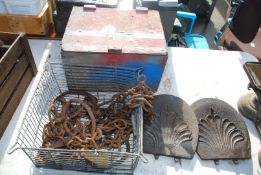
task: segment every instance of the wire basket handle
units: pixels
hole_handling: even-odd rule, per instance
[[[139,82],[146,83],[147,82],[147,78],[146,75],[142,74],[139,74],[137,77],[137,83],[141,83]]]
[[[140,153],[139,157],[144,163],[148,163],[149,162],[147,158],[142,154],[144,153]]]
[[[21,148],[19,147],[17,147],[17,143],[18,145],[17,140],[14,145],[10,147],[8,151],[7,152],[8,155],[12,154],[14,152],[19,149]]]

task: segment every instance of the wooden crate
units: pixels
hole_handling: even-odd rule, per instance
[[[0,137],[2,136],[18,105],[30,82],[33,77],[37,73],[37,69],[28,43],[23,34],[0,33],[0,40],[3,40],[4,45],[0,44],[0,105]]]
[[[7,32],[23,32],[27,34],[47,35],[49,34],[49,31],[50,25],[52,21],[52,17],[50,13],[48,4],[46,4],[39,15],[37,16],[16,15],[8,14],[0,14],[0,31]]]

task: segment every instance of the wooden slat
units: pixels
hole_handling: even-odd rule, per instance
[[[17,40],[15,42],[4,55],[0,60],[0,85],[1,85],[10,71],[13,67],[17,60],[21,55],[23,51],[20,42],[16,42],[20,40],[19,39],[18,37]]]
[[[38,16],[16,15],[8,14],[4,14],[0,15],[0,31],[11,32],[24,32],[28,34],[33,34],[46,35],[49,33],[49,29],[51,21],[51,17],[48,8],[48,4],[46,4],[41,12]]]
[[[52,16],[49,11],[49,9],[48,2],[45,7],[46,8],[44,12],[44,13],[40,19],[41,21],[42,28],[46,29],[45,30],[45,34],[43,35],[48,35],[50,31],[50,27],[52,22]]]
[[[48,3],[51,8],[50,8],[52,12],[52,13],[56,11],[56,5],[55,0],[48,0]]]
[[[15,66],[4,82],[0,87],[0,100],[1,98],[0,105],[0,113],[3,109],[5,105],[6,107],[6,103],[14,91],[16,87],[17,86],[20,79],[21,79],[29,64],[27,60],[25,55],[22,55],[21,59],[19,61]]]
[[[26,57],[34,74],[35,75],[37,74],[37,70],[35,62],[30,48],[28,41],[24,36],[25,35],[21,36],[20,40],[25,51],[26,55]]]
[[[0,138],[1,138],[7,126],[13,115],[25,92],[30,83],[30,82],[33,77],[32,71],[28,68],[23,76],[23,77],[16,88],[9,102],[7,103],[11,105],[7,105],[5,109],[1,112],[0,117]]]
[[[10,45],[19,37],[19,34],[14,33],[0,32],[0,39],[1,40],[5,43],[3,44]],[[3,22],[0,14],[0,20],[1,22],[0,27],[1,25],[2,26],[1,24],[4,24],[5,22],[4,20]],[[0,28],[0,30],[1,32],[1,27]]]
[[[52,16],[54,12],[56,9],[56,5],[54,1],[55,0],[48,0],[49,12],[49,13],[51,17],[51,23],[54,23],[53,20]]]
[[[1,57],[5,54],[8,49],[9,48],[1,48],[1,45],[0,48],[0,59],[1,61]]]
[[[3,15],[0,15],[0,22],[1,20],[0,25],[0,31],[9,32],[13,31],[12,30],[10,26],[9,27],[9,22],[7,17]]]

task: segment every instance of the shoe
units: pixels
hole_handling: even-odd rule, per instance
[[[256,122],[257,119],[259,114],[258,109],[260,109],[260,104],[257,97],[255,93],[250,93],[242,96],[240,98],[237,105],[238,107],[238,111],[245,117],[255,122]]]

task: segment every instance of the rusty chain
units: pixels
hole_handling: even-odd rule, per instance
[[[153,93],[150,88],[146,84],[146,77],[139,76],[137,86],[134,87],[124,92],[117,93],[108,101],[98,104],[98,101],[96,97],[87,92],[80,91],[76,92],[69,91],[65,92],[54,98],[50,104],[48,113],[49,121],[43,128],[43,141],[42,148],[55,148],[78,149],[84,150],[101,149],[105,149],[109,150],[114,149],[121,151],[121,146],[126,144],[126,152],[130,152],[129,138],[133,131],[132,127],[131,114],[138,106],[142,106],[144,113],[144,120],[151,120],[153,116],[152,107]],[[74,98],[66,98],[66,95],[79,95],[84,97],[84,99]]]

